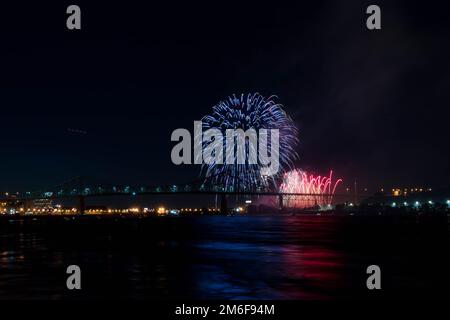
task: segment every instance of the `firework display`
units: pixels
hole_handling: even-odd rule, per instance
[[[229,191],[262,190],[266,190],[275,184],[276,180],[286,168],[292,168],[293,161],[297,158],[296,147],[298,143],[298,131],[292,120],[283,109],[282,105],[274,101],[275,97],[266,98],[257,93],[249,94],[233,95],[215,105],[211,114],[203,117],[202,122],[203,131],[210,129],[218,129],[224,134],[227,129],[241,129],[245,132],[249,129],[259,130],[264,129],[270,130],[277,129],[279,133],[279,153],[271,156],[277,156],[279,163],[278,175],[265,176],[261,173],[262,163],[252,164],[247,163],[239,164],[237,160],[232,163],[215,163],[202,165],[202,169],[207,179],[211,179],[217,185]],[[250,152],[257,153],[256,146],[246,142],[245,157],[247,160]],[[203,141],[204,149],[209,142]],[[271,141],[267,138],[269,148]],[[234,161],[237,155],[234,151]],[[226,146],[224,140],[224,154]]]
[[[303,195],[288,195],[284,196],[283,202],[285,206],[290,207],[301,208],[317,206],[324,207],[331,205],[333,200],[333,196],[338,185],[338,184],[342,182],[342,179],[333,180],[333,173],[331,170],[328,176],[316,176],[301,170],[297,169],[285,173],[283,177],[283,181],[280,186],[279,191],[282,193],[297,193]]]

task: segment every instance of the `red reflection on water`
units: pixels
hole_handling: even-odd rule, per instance
[[[287,299],[326,299],[336,297],[336,294],[346,286],[344,273],[345,265],[344,257],[343,253],[329,244],[337,238],[339,232],[335,220],[327,218],[315,216],[301,216],[299,217],[293,217],[289,223],[283,225],[284,229],[283,234],[290,235],[291,240],[294,244],[281,246],[281,257],[280,266],[285,276],[286,283],[282,285]]]

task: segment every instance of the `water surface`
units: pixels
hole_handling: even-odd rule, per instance
[[[160,218],[115,218],[111,217],[51,218],[1,218],[0,227],[0,299],[274,299],[419,298],[448,297],[447,262],[449,236],[447,220],[386,217],[292,216],[215,216]],[[382,290],[377,293],[366,289],[366,267],[372,264],[378,264],[382,270]],[[72,264],[80,265],[82,272],[82,291],[70,291],[66,289],[66,267]]]

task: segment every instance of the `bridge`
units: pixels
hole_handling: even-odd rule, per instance
[[[54,200],[58,199],[77,198],[79,202],[79,213],[83,214],[85,210],[85,199],[93,197],[124,196],[169,195],[211,195],[220,196],[221,200],[221,212],[227,211],[227,196],[274,196],[278,197],[278,206],[283,209],[283,199],[286,197],[302,197],[326,199],[331,203],[332,199],[338,197],[367,197],[367,195],[339,194],[321,194],[299,193],[284,193],[262,189],[250,190],[243,188],[239,190],[235,190],[211,183],[211,179],[199,179],[189,183],[173,185],[141,186],[115,185],[98,181],[94,179],[85,177],[76,177],[53,187],[42,190],[20,194],[17,193],[0,198],[0,200],[8,201],[10,200],[28,203],[33,200],[43,199]]]

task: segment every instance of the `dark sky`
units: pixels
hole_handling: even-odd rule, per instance
[[[0,80],[2,153],[0,159],[0,190],[31,190],[53,185],[78,175],[89,176],[108,182],[149,185],[188,182],[198,177],[199,166],[174,166],[170,159],[170,133],[177,128],[192,128],[193,122],[209,112],[214,104],[232,94],[258,92],[265,96],[277,95],[300,129],[299,166],[317,173],[325,173],[331,168],[350,185],[355,179],[368,188],[418,185],[440,187],[449,187],[449,104],[450,99],[449,24],[450,6],[448,2],[376,1],[382,11],[382,30],[370,31],[365,27],[367,1],[314,1],[283,5],[277,3],[214,1],[204,3],[189,1],[145,5],[127,1],[122,4],[60,1],[53,4],[36,3],[2,7],[0,14]],[[82,31],[68,31],[65,25],[67,5],[78,3],[82,10]]]

